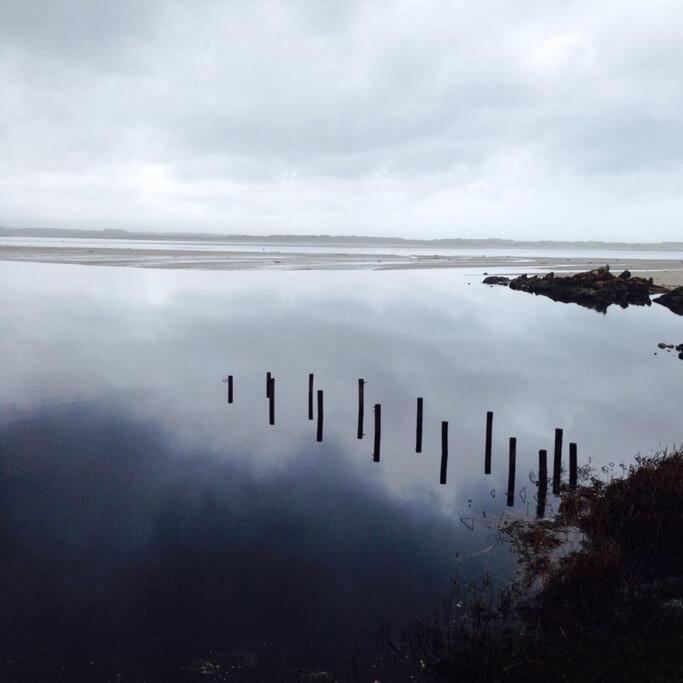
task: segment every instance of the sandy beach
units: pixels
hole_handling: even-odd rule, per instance
[[[55,246],[0,245],[0,260],[74,265],[171,269],[232,270],[273,269],[293,270],[388,269],[479,268],[484,272],[516,275],[525,272],[562,271],[571,272],[590,269],[608,262],[614,271],[627,269],[636,274],[654,278],[656,283],[670,287],[683,286],[683,263],[680,259],[664,257],[649,259],[613,258],[601,260],[594,256],[583,258],[525,256],[521,254],[506,256],[478,256],[390,253],[350,253],[281,252],[274,249],[259,252],[236,249],[212,250],[121,248],[94,248]]]

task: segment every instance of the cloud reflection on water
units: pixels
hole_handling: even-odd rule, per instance
[[[25,416],[4,415],[2,430],[3,454],[0,477],[2,569],[2,640],[7,648],[52,644],[62,652],[126,643],[135,650],[148,638],[180,640],[188,652],[197,644],[214,643],[237,647],[260,642],[313,642],[318,646],[369,641],[382,619],[409,620],[448,592],[448,580],[455,571],[458,554],[480,548],[483,539],[464,539],[455,519],[439,514],[433,507],[394,501],[377,482],[359,477],[343,452],[331,447],[322,459],[313,447],[297,449],[284,468],[261,475],[218,451],[179,449],[166,429],[108,405],[78,403],[47,407]],[[483,571],[485,559],[471,561],[467,571]]]

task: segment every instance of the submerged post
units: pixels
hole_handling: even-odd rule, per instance
[[[266,397],[270,399],[270,392],[271,372],[269,371],[266,376]]]
[[[233,376],[229,374],[228,379],[228,404],[232,404],[233,402]]]
[[[512,437],[509,440],[509,468],[508,477],[507,500],[507,506],[514,506],[515,481],[516,459],[516,438]]]
[[[364,388],[365,380],[361,378],[358,381],[358,413],[357,436],[358,440],[363,438],[364,416]]]
[[[313,420],[313,398],[314,378],[314,374],[309,372],[308,381],[308,419]]]
[[[485,474],[491,474],[492,437],[493,412],[488,410],[486,417],[486,430],[485,453]]]
[[[563,430],[559,428],[555,430],[554,456],[553,471],[553,494],[558,495],[560,492],[561,477],[562,457],[562,452]]]
[[[417,407],[416,430],[416,452],[421,454],[422,450],[422,442],[423,420],[423,398],[419,397],[417,399]]]
[[[268,394],[269,402],[269,424],[274,426],[275,422],[275,381],[273,377],[269,377],[269,382]]]
[[[447,481],[448,446],[448,421],[442,421],[442,428],[441,432],[442,436],[442,449],[440,473],[440,484],[445,485]]]
[[[577,467],[577,443],[569,443],[569,466],[570,474],[569,485],[570,489],[576,489],[577,485],[578,474]]]
[[[323,438],[323,391],[318,389],[317,394],[317,425],[316,442],[322,442]]]
[[[373,458],[375,462],[380,462],[381,429],[381,404],[375,404],[374,409],[374,435]]]
[[[538,480],[537,505],[537,510],[536,512],[537,518],[542,518],[545,516],[545,512],[547,489],[547,454],[546,450],[539,450],[539,457]]]

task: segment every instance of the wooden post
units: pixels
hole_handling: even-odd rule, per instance
[[[417,399],[417,407],[416,430],[416,452],[421,454],[422,450],[422,442],[423,420],[423,398],[419,397]]]
[[[374,436],[373,459],[376,463],[380,461],[381,430],[381,404],[375,404],[374,409]]]
[[[269,424],[274,426],[275,422],[275,381],[273,377],[269,377],[269,389],[268,393],[269,403]]]
[[[553,481],[552,485],[553,489],[553,494],[558,495],[560,492],[561,477],[562,457],[562,452],[563,430],[559,428],[555,430],[554,456],[553,471]]]
[[[318,422],[316,428],[315,441],[323,441],[323,390],[318,388]]]
[[[538,480],[538,487],[542,490],[547,491],[547,483],[548,479],[547,470],[547,450],[539,450],[539,457]]]
[[[537,518],[542,518],[545,516],[545,512],[547,489],[547,454],[546,450],[539,450],[538,482],[537,503]]]
[[[361,378],[358,381],[358,413],[357,436],[358,440],[363,438],[364,419],[364,388],[365,380]]]
[[[488,411],[486,417],[486,430],[485,453],[485,474],[491,474],[492,439],[493,416],[493,412]]]
[[[266,381],[266,397],[270,399],[270,392],[271,384],[270,386],[271,378],[271,371],[267,372]]]
[[[233,376],[229,374],[228,379],[228,404],[232,404],[233,402]]]
[[[448,421],[442,421],[442,451],[440,473],[440,484],[445,485],[447,481],[448,446]]]
[[[318,389],[317,394],[317,427],[316,442],[322,442],[323,438],[323,391]]]
[[[577,465],[577,447],[576,443],[569,443],[569,464],[570,474],[569,485],[570,489],[576,489],[577,485],[578,476]]]
[[[313,420],[313,400],[314,378],[314,374],[309,372],[308,379],[308,419]]]
[[[509,440],[509,468],[508,477],[507,500],[507,506],[514,506],[515,481],[516,459],[516,438],[512,437]]]

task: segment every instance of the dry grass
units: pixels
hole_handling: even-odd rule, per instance
[[[519,553],[524,569],[516,586],[495,604],[489,600],[485,622],[476,616],[473,605],[454,619],[452,604],[441,616],[421,625],[415,645],[416,656],[428,670],[446,680],[516,681],[521,680],[573,681],[624,680],[683,680],[683,657],[679,654],[683,623],[683,521],[683,451],[675,451],[639,459],[623,478],[604,483],[594,478],[574,491],[564,490],[558,515],[554,519],[509,523],[504,534]],[[567,541],[574,538],[579,548],[568,552]]]

